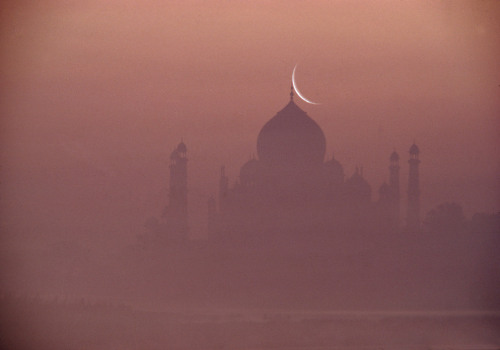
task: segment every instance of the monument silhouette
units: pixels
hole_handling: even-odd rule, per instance
[[[223,165],[220,172],[218,198],[211,196],[208,202],[208,241],[240,248],[265,248],[271,246],[286,249],[292,246],[311,247],[320,242],[323,249],[326,241],[336,241],[335,237],[375,231],[396,231],[404,227],[417,232],[420,226],[419,183],[419,148],[414,144],[410,147],[409,154],[408,204],[406,226],[400,223],[400,176],[399,154],[395,151],[390,154],[388,181],[380,186],[378,200],[372,200],[372,188],[364,177],[363,167],[356,167],[352,176],[346,177],[342,165],[333,156],[325,161],[326,139],[321,127],[294,102],[294,92],[292,87],[289,103],[263,126],[257,137],[257,156],[253,156],[241,167],[238,178],[231,187]],[[187,147],[182,141],[171,154],[169,204],[164,213],[168,235],[178,240],[188,240],[187,197]]]
[[[294,91],[292,86],[289,103],[264,124],[257,137],[257,154],[244,163],[235,182],[229,179],[224,166],[220,168],[218,196],[209,196],[207,207],[207,231],[206,240],[189,240],[188,207],[187,199],[188,187],[187,148],[183,141],[174,148],[170,158],[170,180],[168,204],[159,222],[149,223],[157,238],[151,242],[163,257],[165,266],[178,266],[165,272],[165,278],[174,283],[177,293],[198,298],[219,295],[240,295],[242,300],[248,301],[256,295],[275,301],[332,300],[369,300],[385,297],[382,289],[367,296],[366,289],[386,284],[391,270],[401,268],[402,264],[398,257],[406,248],[402,237],[412,237],[420,232],[419,179],[419,149],[414,143],[409,150],[408,206],[406,220],[401,219],[400,158],[396,150],[389,154],[387,180],[379,187],[378,198],[373,199],[372,188],[364,176],[364,168],[358,165],[350,176],[346,176],[342,164],[332,156],[326,160],[326,138],[320,126],[294,102]]]

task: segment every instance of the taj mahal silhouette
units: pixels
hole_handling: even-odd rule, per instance
[[[399,154],[394,151],[389,155],[389,179],[380,186],[377,200],[373,202],[371,185],[364,179],[362,167],[356,167],[354,174],[346,178],[342,165],[332,157],[325,161],[326,141],[322,128],[294,102],[294,91],[292,86],[289,103],[263,126],[257,138],[257,157],[253,156],[241,168],[238,181],[231,187],[224,167],[221,166],[218,198],[210,197],[208,204],[208,240],[216,244],[242,248],[265,248],[271,246],[286,249],[290,244],[305,247],[320,243],[321,248],[335,236],[375,231],[393,232],[402,229],[418,232],[420,226],[419,159],[419,148],[414,143],[409,150],[409,171],[406,221],[400,218],[400,207],[401,203]],[[182,141],[171,153],[169,202],[164,212],[164,234],[176,242],[188,240],[188,218],[187,147]]]
[[[409,171],[406,218],[401,216],[400,165],[398,152],[390,153],[388,159],[388,180],[380,186],[376,200],[372,199],[372,188],[364,177],[363,167],[357,167],[351,176],[346,176],[342,165],[335,158],[325,159],[326,139],[321,127],[294,102],[294,91],[292,86],[289,103],[263,126],[257,137],[257,155],[252,157],[241,167],[238,179],[231,184],[223,166],[220,171],[218,196],[208,198],[207,233],[205,240],[190,240],[188,209],[188,148],[182,140],[171,153],[168,203],[160,220],[150,223],[149,245],[160,260],[156,274],[162,274],[166,284],[158,292],[169,296],[197,300],[239,301],[246,303],[269,301],[268,305],[308,303],[322,305],[385,305],[388,293],[385,286],[392,285],[391,293],[398,293],[409,288],[404,282],[413,269],[414,238],[420,237],[419,148],[414,143],[409,150]],[[394,280],[395,275],[401,283],[396,287]]]
[[[483,264],[495,261],[497,255],[492,252],[484,258],[484,241],[496,242],[492,235],[494,225],[488,216],[477,216],[468,226],[454,216],[443,222],[436,211],[439,226],[429,226],[428,215],[422,224],[420,210],[419,147],[414,143],[409,147],[407,188],[402,190],[400,184],[400,157],[396,151],[388,152],[386,181],[381,184],[376,195],[372,193],[372,187],[365,178],[362,167],[357,167],[347,177],[341,163],[333,157],[326,158],[326,139],[321,127],[294,102],[293,87],[288,103],[263,125],[257,137],[257,154],[243,163],[237,179],[229,179],[223,166],[220,170],[218,195],[208,197],[206,235],[204,239],[193,239],[190,233],[188,209],[188,148],[182,140],[173,150],[170,157],[169,198],[161,218],[148,222],[147,233],[141,236],[132,250],[139,261],[150,261],[138,278],[153,278],[154,292],[166,300],[183,300],[190,304],[194,301],[209,305],[309,307],[356,308],[427,308],[442,305],[470,305],[470,294],[465,290],[458,298],[453,295],[464,282],[464,275],[469,282],[477,278],[476,272]],[[495,304],[492,287],[475,290],[475,305]],[[492,281],[483,279],[483,285],[490,286]]]

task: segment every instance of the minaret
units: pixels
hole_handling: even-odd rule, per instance
[[[182,141],[172,153],[170,159],[170,178],[169,195],[168,218],[169,226],[172,232],[171,233],[183,239],[187,239],[188,229],[188,218],[187,195],[187,147]]]
[[[222,166],[221,169],[219,185],[219,209],[221,212],[225,210],[226,206],[226,201],[228,189],[228,178],[225,173],[225,166]]]
[[[209,239],[213,238],[216,230],[216,217],[217,213],[216,208],[216,202],[214,197],[210,196],[207,203],[208,209],[208,221],[207,225],[208,237]]]
[[[390,173],[389,180],[390,209],[391,220],[393,228],[398,228],[400,221],[400,189],[399,172],[400,168],[399,163],[399,155],[395,150],[390,157],[390,164],[389,169]]]
[[[420,227],[420,201],[419,178],[419,150],[418,146],[414,143],[409,150],[410,155],[409,164],[408,196],[407,217],[407,226],[409,230],[414,231],[418,231]]]

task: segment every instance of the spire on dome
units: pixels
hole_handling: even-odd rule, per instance
[[[292,82],[290,96],[290,100],[293,101],[294,93],[294,87]]]

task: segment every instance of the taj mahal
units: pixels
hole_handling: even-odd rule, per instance
[[[330,247],[340,237],[360,235],[371,232],[418,231],[420,226],[419,149],[415,143],[409,149],[409,171],[406,218],[401,214],[400,157],[395,150],[388,158],[388,178],[379,188],[375,201],[371,186],[364,177],[362,167],[357,167],[352,175],[347,176],[341,164],[333,157],[325,160],[326,140],[321,127],[294,102],[294,90],[292,85],[289,103],[263,126],[257,137],[257,157],[253,157],[241,167],[238,179],[232,187],[223,167],[220,172],[218,197],[212,196],[208,201],[208,242],[221,246],[246,249],[276,249],[288,251],[310,247]],[[188,192],[187,147],[182,141],[171,153],[170,164],[169,199],[163,215],[164,225],[163,231],[168,241],[179,242],[188,241]]]
[[[224,166],[213,173],[214,184],[218,183],[218,192],[206,197],[206,234],[200,238],[193,238],[190,228],[188,193],[189,188],[188,147],[182,140],[171,152],[169,167],[169,195],[161,218],[156,220],[132,251],[137,262],[148,261],[140,278],[149,275],[157,281],[154,292],[166,300],[194,301],[211,305],[224,305],[266,307],[327,307],[342,309],[411,307],[424,308],[442,305],[450,300],[450,291],[456,291],[463,282],[463,274],[475,279],[475,271],[468,262],[483,261],[480,255],[473,259],[475,252],[481,252],[490,232],[480,227],[472,234],[455,221],[451,229],[431,229],[427,221],[421,222],[420,189],[420,148],[414,143],[409,145],[406,161],[394,150],[388,150],[386,159],[378,162],[386,175],[375,191],[365,176],[364,167],[358,166],[348,173],[338,159],[326,156],[326,138],[321,126],[295,103],[295,91],[292,86],[288,103],[263,125],[256,137],[256,155],[242,161],[238,177],[230,178]],[[466,303],[470,295],[465,291],[458,303]],[[400,173],[409,174],[407,179],[401,179]],[[462,247],[460,239],[471,243]]]

